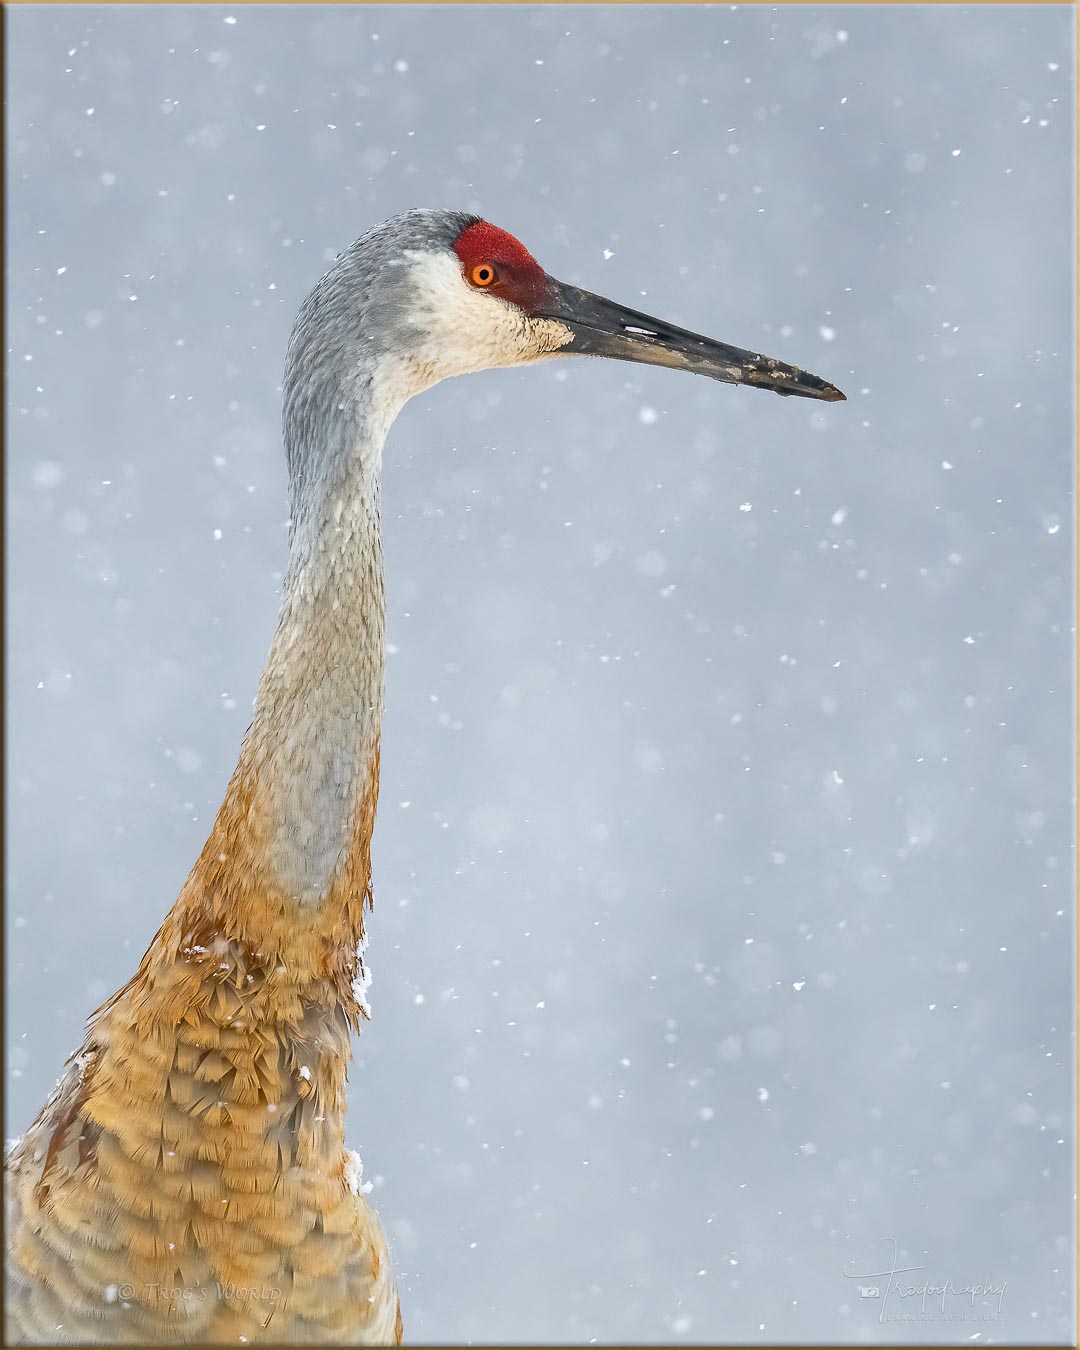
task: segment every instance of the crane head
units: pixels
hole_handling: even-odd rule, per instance
[[[779,393],[836,402],[846,397],[834,385],[780,361],[690,332],[550,277],[517,238],[483,220],[475,220],[460,233],[452,246],[461,266],[461,281],[473,292],[501,302],[502,314],[508,309],[519,327],[523,317],[537,357],[551,354],[550,343],[559,355],[595,355],[692,371],[728,383],[745,384]],[[490,323],[497,323],[503,315],[498,311]]]
[[[300,490],[307,471],[302,448],[339,425],[344,435],[362,408],[387,428],[406,399],[447,377],[495,367],[520,365],[557,355],[599,356],[684,370],[725,382],[826,401],[845,399],[835,385],[781,361],[693,333],[553,278],[514,236],[470,214],[413,209],[369,230],[337,259],[302,305],[290,341],[283,388],[286,443],[295,492]]]
[[[450,374],[526,363],[554,355],[591,355],[682,369],[733,384],[744,384],[782,394],[835,402],[846,397],[833,384],[779,360],[689,332],[553,278],[516,237],[482,219],[453,213],[415,212],[397,220],[423,215],[445,223],[440,247],[404,249],[400,262],[409,281],[408,311],[413,337],[409,358],[422,388]]]

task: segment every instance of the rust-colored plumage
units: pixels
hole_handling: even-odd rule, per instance
[[[399,1307],[379,1222],[359,1192],[357,1168],[344,1146],[345,1083],[350,1037],[364,1012],[355,995],[377,781],[376,754],[348,859],[320,926],[262,876],[250,813],[253,778],[243,758],[202,855],[132,980],[98,1010],[54,1094],[8,1160],[7,1341],[138,1343],[396,1343],[402,1334]]]

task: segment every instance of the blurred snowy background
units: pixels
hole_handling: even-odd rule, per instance
[[[278,383],[292,315],[331,257],[371,223],[414,204],[472,208],[521,236],[553,274],[704,332],[793,361],[839,383],[851,401],[818,406],[616,363],[560,363],[444,384],[407,408],[387,447],[384,507],[391,636],[372,940],[374,1020],[356,1048],[350,1119],[395,1256],[410,1339],[1070,1340],[1073,1336],[1072,869],[1073,14],[1069,8],[257,8],[39,6],[7,9],[7,1130],[26,1128],[92,1008],[129,975],[197,854],[235,759],[275,616],[287,537]],[[932,1281],[1008,1283],[1001,1302],[958,1299],[912,1324],[916,1300],[859,1298],[861,1250],[889,1240]]]

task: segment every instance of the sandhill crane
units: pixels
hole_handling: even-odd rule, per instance
[[[283,386],[283,427],[291,494],[290,556],[279,617],[248,733],[210,836],[133,978],[90,1017],[85,1039],[7,1164],[7,1343],[397,1343],[403,1327],[385,1240],[360,1184],[359,1159],[344,1148],[345,1086],[351,1036],[365,1016],[364,907],[370,900],[370,849],[378,788],[385,610],[379,524],[379,465],[389,427],[408,398],[451,375],[577,353],[676,367],[728,382],[831,401],[845,397],[832,384],[778,361],[703,338],[552,279],[513,236],[469,214],[415,209],[373,228],[337,259],[302,305],[289,342]]]

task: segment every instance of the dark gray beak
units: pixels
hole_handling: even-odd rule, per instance
[[[749,385],[773,391],[783,396],[798,396],[827,401],[843,401],[846,397],[838,388],[820,378],[772,358],[697,335],[549,277],[549,290],[535,310],[535,316],[555,319],[573,332],[573,340],[560,354],[594,355],[685,370],[729,383]]]

